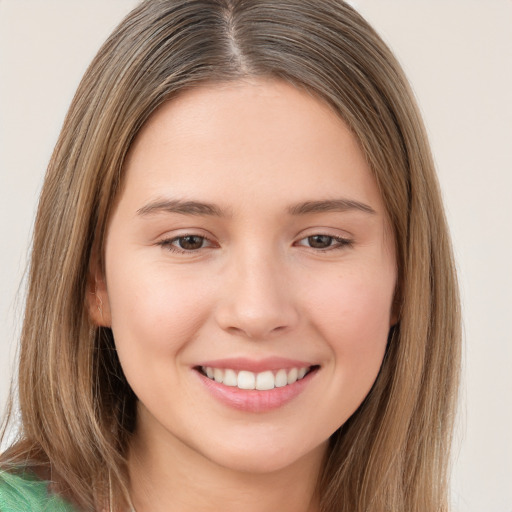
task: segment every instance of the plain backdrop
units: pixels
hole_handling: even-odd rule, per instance
[[[371,22],[395,52],[411,80],[427,124],[451,226],[462,289],[465,336],[464,377],[456,439],[452,490],[454,511],[465,512],[512,512],[512,127],[512,0],[355,0],[350,2]],[[127,12],[138,2],[131,0],[0,0],[0,379],[0,406],[6,402],[23,310],[23,275],[26,267],[35,208],[45,169],[66,111],[83,72],[104,39]]]

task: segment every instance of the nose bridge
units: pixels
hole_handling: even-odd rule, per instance
[[[276,250],[268,246],[263,247],[249,242],[233,253],[230,259],[223,299],[219,305],[217,312],[218,322],[223,329],[256,339],[263,339],[274,333],[288,329],[294,326],[298,320],[292,289],[287,279],[288,275],[284,259],[278,255]]]

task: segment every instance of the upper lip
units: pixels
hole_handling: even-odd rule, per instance
[[[282,369],[301,368],[305,367],[307,368],[317,365],[311,362],[279,357],[271,357],[260,359],[252,359],[240,357],[241,358],[230,358],[210,360],[202,362],[195,366],[202,367],[208,367],[222,369],[231,369],[236,371],[240,371],[244,370],[256,373],[266,371],[276,371]]]

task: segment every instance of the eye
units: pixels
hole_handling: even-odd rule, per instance
[[[197,251],[206,247],[211,246],[211,242],[205,237],[197,235],[192,234],[183,235],[183,236],[162,240],[157,244],[171,251],[176,252],[183,253]]]
[[[206,238],[195,235],[188,235],[186,236],[180,237],[174,240],[181,249],[186,250],[196,250],[202,248]]]
[[[297,245],[308,247],[319,250],[326,250],[342,248],[348,246],[352,246],[352,241],[341,237],[337,237],[328,235],[316,234],[297,241]]]

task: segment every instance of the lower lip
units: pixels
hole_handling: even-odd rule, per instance
[[[204,375],[200,371],[196,371],[202,382],[213,396],[222,403],[232,408],[247,412],[260,413],[278,409],[291,401],[299,395],[300,395],[317,373],[318,369],[316,368],[311,371],[303,378],[292,384],[268,390],[244,390],[237,387],[226,386],[211,379]]]

